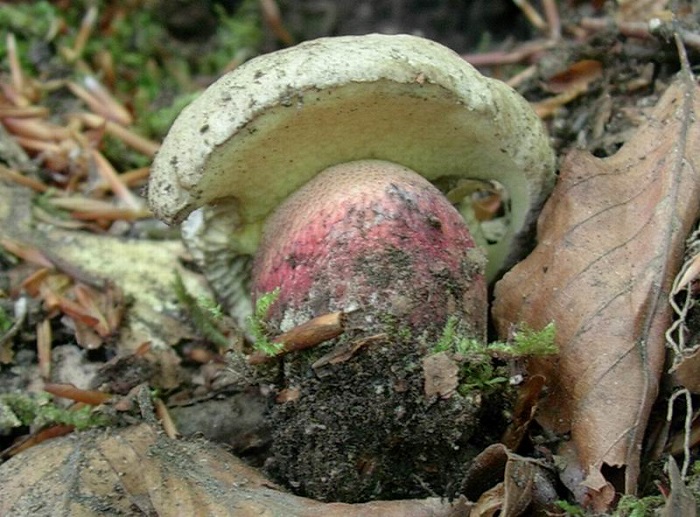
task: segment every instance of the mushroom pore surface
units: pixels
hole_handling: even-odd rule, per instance
[[[376,331],[386,316],[394,317],[419,334],[432,328],[440,329],[451,314],[469,321],[478,336],[483,336],[486,316],[486,284],[483,272],[485,260],[459,213],[435,187],[418,174],[402,166],[380,160],[364,160],[338,165],[325,170],[289,197],[266,221],[262,241],[253,265],[253,297],[257,298],[278,288],[280,293],[268,316],[271,327],[285,330],[326,312],[361,313],[365,331]]]

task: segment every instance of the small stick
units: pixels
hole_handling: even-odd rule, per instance
[[[108,89],[103,86],[94,76],[90,75],[85,77],[83,81],[86,88],[93,96],[104,104],[106,110],[110,116],[106,117],[122,125],[131,125],[133,122],[133,117],[124,105],[113,96]]]
[[[121,180],[118,174],[111,164],[98,150],[92,149],[91,152],[97,171],[105,182],[109,185],[114,194],[118,196],[125,205],[139,212],[143,207],[143,202],[132,193]]]
[[[357,339],[343,346],[337,347],[317,360],[317,361],[312,364],[312,368],[316,370],[329,364],[334,365],[348,360],[359,350],[364,347],[387,339],[387,334],[381,333],[365,337],[367,338]]]
[[[31,435],[25,439],[17,442],[1,452],[0,453],[0,458],[9,458],[18,454],[23,451],[47,440],[69,434],[74,431],[74,426],[70,425],[55,425]]]
[[[88,9],[81,22],[81,25],[76,37],[72,50],[72,56],[74,60],[79,58],[82,54],[96,22],[98,11],[96,6],[92,5]]]
[[[506,83],[513,88],[516,88],[525,81],[535,76],[537,72],[537,65],[530,65],[524,69],[520,72],[510,78]]]
[[[45,383],[43,390],[55,396],[94,406],[97,406],[104,403],[113,397],[110,394],[94,390],[87,390],[78,388],[72,384],[66,383]]]
[[[50,188],[45,184],[38,180],[24,175],[12,169],[10,169],[0,164],[0,177],[31,189],[39,193],[46,193]]]
[[[51,114],[47,108],[40,106],[26,106],[22,107],[12,106],[0,106],[0,118],[12,117],[13,118],[30,118],[45,117]]]
[[[49,142],[58,141],[70,138],[71,134],[67,128],[52,124],[43,119],[33,118],[19,118],[7,117],[3,119],[3,123],[8,130],[14,135]]]
[[[273,342],[283,344],[284,348],[275,355],[268,355],[262,352],[257,351],[250,355],[248,359],[249,363],[253,365],[264,363],[291,352],[307,349],[339,336],[344,332],[343,312],[336,312],[319,316],[282,334],[273,340]]]
[[[294,45],[294,39],[284,26],[281,18],[281,14],[278,6],[275,0],[260,0],[260,3],[263,19],[276,37],[283,43],[288,46]]]
[[[140,184],[148,180],[150,173],[150,166],[145,166],[147,167],[143,167],[126,171],[121,174],[122,181],[127,185],[131,186]]]
[[[86,80],[86,86],[85,87],[74,82],[68,82],[67,86],[75,96],[84,101],[91,111],[115,122],[124,125],[129,125],[133,122],[132,118],[125,109],[105,93],[101,91],[96,80]]]
[[[655,34],[661,31],[662,27],[668,26],[674,34],[678,34],[682,42],[686,45],[700,50],[700,35],[684,29],[675,29],[670,24],[666,24],[660,19],[653,19],[648,22],[642,22],[614,21],[607,18],[603,18],[583,17],[580,22],[580,27],[590,31],[598,31],[613,28],[619,31],[621,35],[642,39],[652,39],[656,38]]]
[[[0,349],[2,349],[20,330],[23,326],[27,315],[27,297],[22,296],[14,303],[14,321],[12,325],[4,334],[0,335]]]
[[[37,351],[40,375],[44,380],[49,379],[51,370],[51,357],[52,333],[49,319],[46,318],[39,322],[36,327],[37,341]]]
[[[59,155],[61,152],[60,146],[55,143],[15,135],[14,138],[17,144],[19,144],[23,149],[42,153]]]
[[[85,113],[76,115],[79,120],[91,128],[96,129],[104,127],[105,131],[115,137],[123,141],[126,145],[143,154],[150,157],[154,157],[160,146],[160,144],[137,134],[126,128],[99,115]]]
[[[172,439],[176,439],[179,435],[177,428],[167,408],[161,399],[157,398],[154,401],[154,407],[156,416],[160,421],[164,431],[167,436]]]
[[[488,66],[512,64],[516,64],[531,58],[536,55],[547,50],[553,46],[553,42],[547,41],[533,41],[522,45],[511,51],[496,51],[483,53],[465,54],[461,57],[474,66]]]
[[[513,2],[520,9],[531,24],[536,28],[541,31],[545,31],[547,28],[547,24],[545,21],[529,2],[528,0],[513,0]]]
[[[547,24],[549,28],[549,37],[553,40],[561,40],[561,21],[556,0],[542,0],[543,7]]]
[[[30,104],[23,94],[24,88],[24,78],[18,56],[15,37],[13,33],[8,33],[6,37],[6,45],[12,84],[13,87],[17,96],[15,100],[21,108]]]
[[[1,246],[12,254],[26,261],[41,267],[50,269],[54,269],[55,267],[51,260],[45,256],[43,252],[37,248],[8,238],[0,238],[0,246]]]
[[[54,206],[62,209],[71,211],[74,218],[84,220],[100,219],[113,220],[134,220],[149,217],[153,214],[145,207],[138,210],[128,207],[118,207],[109,202],[101,200],[81,197],[70,197],[66,197],[50,199],[49,203]]]

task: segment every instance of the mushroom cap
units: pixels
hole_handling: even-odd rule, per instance
[[[257,248],[265,219],[287,196],[328,166],[361,159],[379,159],[394,162],[416,171],[432,182],[466,178],[494,180],[503,184],[510,194],[511,220],[506,237],[488,249],[490,278],[515,260],[513,243],[531,230],[541,205],[554,184],[554,156],[541,122],[525,100],[505,83],[482,76],[456,53],[437,43],[413,35],[370,35],[321,38],[252,59],[218,80],[178,116],[154,161],[149,186],[149,202],[155,214],[168,223],[181,222],[194,210],[205,206],[208,213],[198,215],[189,234],[199,243],[206,240],[213,210],[227,220],[227,237],[217,236],[217,245],[233,254],[252,255]]]

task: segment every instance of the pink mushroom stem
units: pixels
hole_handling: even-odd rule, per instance
[[[486,285],[483,254],[476,246],[462,217],[436,187],[415,172],[393,163],[376,160],[363,160],[339,165],[326,169],[288,198],[268,219],[253,267],[253,294],[255,298],[279,288],[279,296],[269,312],[269,324],[281,332],[328,312],[359,313],[365,331],[377,331],[387,316],[420,334],[441,329],[452,314],[468,321],[476,337],[483,337],[486,319]]]

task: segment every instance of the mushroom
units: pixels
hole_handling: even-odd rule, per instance
[[[444,480],[460,473],[473,450],[465,446],[477,426],[481,397],[456,395],[450,379],[429,380],[458,368],[450,357],[431,370],[422,360],[451,317],[459,317],[462,333],[483,341],[486,332],[487,284],[517,260],[554,180],[554,158],[543,127],[525,100],[502,82],[485,78],[453,52],[437,43],[409,35],[367,35],[319,39],[253,59],[214,83],[176,119],[153,164],[148,197],[155,214],[168,223],[183,223],[183,237],[223,304],[238,318],[250,312],[250,294],[257,298],[278,288],[279,294],[268,315],[272,327],[280,333],[333,310],[348,316],[348,334],[339,338],[330,374],[317,368],[319,355],[298,354],[284,364],[283,387],[302,394],[273,408],[274,440],[267,471],[307,495],[326,500],[356,501],[378,496],[413,497],[422,493],[414,474],[438,492],[445,492]],[[486,181],[503,187],[507,226],[503,237],[487,242],[473,222],[471,196],[475,187]],[[363,345],[372,349],[352,356],[352,351]],[[398,334],[382,340],[393,328]]]
[[[554,155],[540,121],[525,100],[503,82],[484,77],[454,52],[435,42],[408,35],[366,35],[318,39],[250,60],[214,83],[176,119],[154,162],[149,187],[149,202],[156,216],[169,223],[178,223],[190,216],[183,226],[183,237],[223,304],[239,321],[251,311],[249,294],[250,260],[259,245],[265,220],[281,202],[320,172],[333,165],[364,159],[384,160],[405,166],[450,192],[464,218],[471,221],[471,203],[454,198],[463,183],[472,180],[494,181],[503,186],[508,196],[508,227],[498,242],[484,243],[488,258],[486,274],[491,281],[520,258],[539,211],[554,182]],[[472,233],[478,238],[478,229],[472,226]]]

